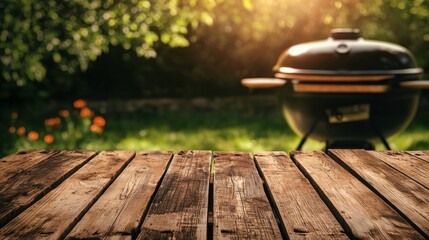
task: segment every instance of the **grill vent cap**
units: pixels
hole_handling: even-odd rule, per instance
[[[356,40],[360,38],[361,37],[359,29],[343,28],[337,28],[331,30],[331,38],[333,38],[335,40]]]

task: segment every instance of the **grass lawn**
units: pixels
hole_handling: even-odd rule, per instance
[[[41,134],[38,140],[30,141],[26,135],[21,137],[8,132],[7,117],[3,117],[2,138],[0,157],[24,149],[44,148],[61,149],[94,149],[98,150],[117,149],[146,150],[172,150],[195,149],[247,151],[272,150],[293,150],[298,144],[300,138],[291,131],[280,114],[276,112],[268,114],[257,113],[223,112],[195,112],[175,113],[171,112],[161,113],[148,113],[140,112],[125,114],[104,114],[106,124],[102,135],[86,132],[70,140],[72,135],[81,131],[77,127],[58,133],[53,144],[45,144],[42,132],[46,130],[43,123],[45,116],[40,116],[35,112],[27,116],[21,114],[15,125],[26,125],[27,132],[31,129]],[[419,113],[407,130],[388,139],[392,148],[398,150],[414,150],[429,149],[429,115]],[[322,150],[325,144],[310,140],[304,145],[304,150]],[[384,149],[382,145],[377,143],[376,148],[380,150]],[[10,112],[2,115],[10,117]],[[60,130],[52,129],[53,133]]]

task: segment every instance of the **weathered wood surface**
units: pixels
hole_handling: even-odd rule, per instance
[[[369,153],[377,158],[381,160],[390,166],[395,169],[429,189],[429,163],[424,160],[418,158],[414,156],[408,154],[404,154],[398,151],[387,151],[383,152],[371,151]]]
[[[161,178],[172,155],[172,152],[149,152],[145,151],[138,154],[115,181],[85,215],[82,219],[67,237],[73,239],[87,239],[92,238],[103,239],[109,237],[119,237],[125,239],[130,239],[135,236],[139,229],[143,215],[149,205],[149,201],[153,194]]]
[[[98,154],[94,151],[25,150],[0,160],[0,203],[0,213],[4,221],[0,228],[0,239],[225,239],[343,239],[349,237],[353,239],[428,239],[429,194],[428,181],[429,151],[416,151],[400,152],[396,151],[332,150],[329,156],[320,152],[292,152],[290,159],[285,152],[257,152],[252,159],[252,154],[240,152],[216,152],[213,156],[211,151],[181,151],[176,153],[155,151],[147,151],[136,154],[131,151],[105,151]]]
[[[173,159],[153,200],[142,226],[138,239],[206,239],[207,233],[208,200],[209,188],[210,166],[212,155],[212,151],[181,151],[176,154]]]
[[[0,238],[17,239],[24,237],[28,239],[48,238],[53,239],[64,238],[64,236],[86,211],[132,157],[134,153],[129,151],[117,151],[113,152],[102,152],[57,187],[27,209],[2,228],[0,230]]]
[[[392,170],[392,167],[385,163],[386,159],[384,159],[385,156],[362,150],[332,150],[331,152],[336,156],[338,160],[347,166],[351,171],[357,174],[369,185],[373,188],[404,215],[410,221],[417,226],[420,231],[424,233],[425,237],[429,238],[429,190],[399,171]],[[395,153],[397,161],[396,166],[400,164],[400,157]],[[384,161],[381,161],[373,155],[375,155]]]
[[[350,173],[325,154],[321,152],[291,152],[292,157],[310,180],[339,220],[345,230],[355,237],[361,239],[422,239],[423,237],[406,221],[393,209]]]
[[[7,182],[12,177],[18,174],[36,164],[60,152],[59,150],[23,150],[13,154],[0,159],[0,184]]]
[[[6,171],[1,175],[8,175],[7,180],[0,183],[0,226],[4,225],[11,219],[21,212],[65,179],[80,167],[96,153],[95,151],[65,151],[58,153],[58,151],[48,151],[32,151],[27,154],[19,153],[1,163],[1,169]],[[17,170],[16,174],[12,174],[14,166]],[[18,157],[23,155],[23,159]]]
[[[414,156],[418,158],[426,161],[429,162],[429,151],[408,151],[405,153],[407,153]]]
[[[269,202],[264,192],[263,183],[259,176],[252,159],[249,153],[225,152],[216,152],[214,155],[214,166],[215,170],[214,177],[214,191],[213,195],[214,199],[214,214],[213,231],[214,239],[280,239],[282,236]]]
[[[254,154],[256,162],[266,182],[268,190],[272,197],[279,212],[289,239],[348,239],[342,228],[324,203],[309,182],[290,159],[284,152],[259,152]]]

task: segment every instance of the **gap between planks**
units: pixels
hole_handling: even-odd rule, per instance
[[[406,151],[407,154],[414,156],[424,161],[429,162],[429,151]]]
[[[213,231],[214,225],[213,227],[214,221],[214,172],[214,158],[213,154],[212,154],[210,166],[210,173],[209,184],[208,203],[207,222],[207,240],[212,240],[213,238]]]
[[[256,158],[260,155],[267,154],[264,152],[265,153],[258,152],[254,152],[252,156],[252,158],[254,162],[263,185],[264,191],[267,197],[271,207],[277,223],[281,234],[283,239],[290,239],[287,232],[285,223],[284,222],[281,216],[279,207],[278,207],[272,194],[267,183],[267,181],[259,164]],[[278,153],[282,153],[280,152],[275,152],[274,154]]]

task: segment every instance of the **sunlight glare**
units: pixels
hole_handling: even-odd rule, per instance
[[[309,50],[308,46],[304,45],[299,45],[297,46],[291,47],[289,50],[289,54],[292,56],[297,56],[302,54],[308,51]]]

